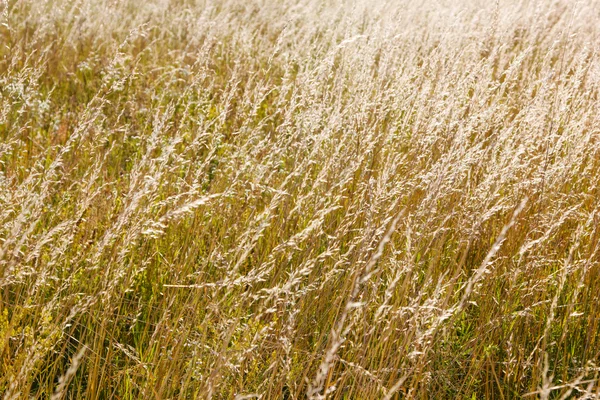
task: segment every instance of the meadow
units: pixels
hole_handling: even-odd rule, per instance
[[[591,399],[600,398],[600,1],[589,0],[0,0],[0,399],[34,399]]]

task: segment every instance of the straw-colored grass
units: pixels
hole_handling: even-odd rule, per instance
[[[598,398],[600,342],[600,2],[592,0],[387,0],[0,0],[0,397],[7,399],[431,399]]]

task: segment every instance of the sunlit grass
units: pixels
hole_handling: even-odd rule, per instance
[[[600,5],[594,1],[372,1],[350,0],[213,1],[5,0],[0,3],[0,389],[0,398],[171,399],[262,399],[523,398],[597,398],[600,316],[600,158],[598,20]]]

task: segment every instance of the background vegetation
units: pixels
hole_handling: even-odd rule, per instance
[[[0,394],[4,399],[191,399],[264,399],[521,398],[597,398],[600,307],[600,113],[599,3],[595,1],[379,0],[2,0],[0,4]]]

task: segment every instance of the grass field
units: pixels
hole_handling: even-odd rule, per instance
[[[600,398],[600,2],[593,0],[0,0],[0,398],[7,399],[532,399]]]

